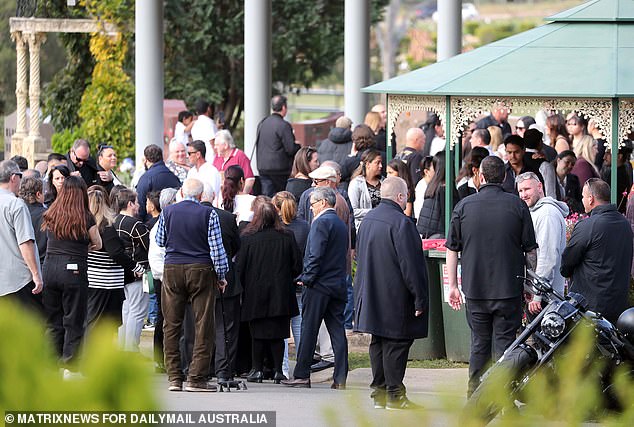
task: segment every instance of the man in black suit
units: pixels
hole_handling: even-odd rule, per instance
[[[371,387],[375,408],[402,409],[412,409],[418,406],[408,400],[403,382],[409,350],[415,339],[426,337],[428,332],[428,282],[421,240],[414,223],[403,212],[407,202],[407,184],[400,177],[388,177],[381,184],[381,203],[367,214],[359,230],[357,246],[357,270],[355,278],[355,326],[357,331],[373,334],[369,350],[373,376]]]
[[[331,339],[334,352],[334,380],[331,389],[345,389],[348,368],[347,347],[344,326],[344,311],[347,299],[347,259],[349,232],[347,226],[338,216],[334,208],[337,198],[336,191],[328,187],[316,187],[311,196],[311,208],[314,215],[305,252],[303,272],[298,279],[299,284],[306,287],[302,300],[302,318],[301,339],[297,354],[297,362],[292,380],[283,380],[282,384],[289,386],[310,388],[310,370],[320,325],[324,321]]]

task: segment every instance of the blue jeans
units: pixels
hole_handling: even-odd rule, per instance
[[[344,312],[344,325],[345,329],[349,330],[353,329],[354,300],[354,293],[353,288],[352,279],[351,275],[347,275],[346,279],[347,283],[347,301]]]
[[[152,325],[156,324],[158,313],[158,306],[157,302],[156,295],[154,292],[153,294],[149,294],[149,303],[148,322],[152,324]]]
[[[300,315],[291,318],[291,328],[294,339],[296,352],[299,346],[301,333],[301,324],[302,318],[301,314],[302,310],[302,293],[296,293],[296,297]],[[285,345],[283,362],[282,369],[283,373],[288,377],[289,370],[288,355],[288,339],[285,339]]]

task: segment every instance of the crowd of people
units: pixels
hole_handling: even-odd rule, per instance
[[[413,340],[428,336],[428,280],[421,239],[446,239],[451,306],[457,310],[465,303],[472,333],[469,393],[474,390],[493,353],[497,358],[516,335],[524,309],[533,314],[543,309],[540,296],[526,292],[517,277],[527,265],[563,293],[566,280],[612,322],[626,308],[632,259],[632,227],[624,217],[632,184],[631,141],[623,141],[617,157],[617,205],[609,203],[610,158],[596,125],[576,113],[549,115],[541,129],[532,116],[520,117],[513,131],[504,106],[495,106],[492,113],[463,131],[463,166],[453,182],[446,182],[446,145],[441,119],[431,113],[421,126],[406,130],[403,149],[387,162],[386,109],[375,105],[360,125],[340,116],[326,138],[314,147],[299,145],[287,120],[287,99],[280,94],[271,100],[272,113],[259,123],[256,142],[258,179],[245,152],[236,147],[231,133],[214,120],[214,105],[200,101],[195,113],[180,112],[167,157],[157,144],[144,148],[143,170],[127,188],[116,175],[117,154],[113,146],[99,145],[91,157],[91,144],[78,138],[66,154],[54,154],[31,170],[20,156],[0,163],[0,237],[8,265],[0,273],[0,293],[42,316],[66,378],[80,377],[81,346],[87,333],[98,324],[116,325],[121,349],[138,353],[142,329],[149,322],[154,330],[154,357],[157,370],[167,374],[170,391],[214,391],[217,385],[242,375],[250,382],[272,381],[292,387],[311,387],[310,373],[334,366],[332,389],[345,389],[348,370],[347,336],[355,331],[371,334],[372,396],[376,408],[412,409],[403,381],[408,354]],[[591,215],[578,224],[567,242],[565,218],[572,212]],[[288,341],[292,332],[298,363],[289,377]],[[462,287],[458,288],[457,269],[459,252],[462,264]]]

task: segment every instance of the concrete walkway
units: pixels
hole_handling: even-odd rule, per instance
[[[248,391],[233,391],[229,393],[201,393],[171,392],[167,391],[167,381],[165,375],[156,375],[156,386],[163,410],[200,411],[276,411],[277,426],[300,426],[304,427],[339,426],[433,425],[442,426],[449,425],[458,408],[464,404],[468,372],[467,369],[408,369],[404,382],[408,390],[408,397],[413,401],[424,406],[423,412],[377,410],[373,408],[373,401],[369,398],[371,375],[371,371],[368,367],[350,371],[346,391],[330,390],[332,368],[314,375],[312,389],[296,389],[274,384],[270,381],[260,384],[248,383]]]

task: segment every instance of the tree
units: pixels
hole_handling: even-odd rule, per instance
[[[244,6],[242,1],[228,0],[192,0],[186,4],[178,0],[166,0],[165,15],[165,97],[170,98],[182,98],[191,106],[198,98],[205,98],[218,104],[225,114],[228,126],[231,130],[237,126],[243,109],[244,53]],[[337,61],[343,54],[344,42],[344,2],[340,0],[287,0],[272,2],[272,47],[273,55],[272,72],[274,85],[280,92],[302,87],[310,87],[312,83],[321,77],[329,74]],[[380,20],[383,9],[390,0],[372,0],[372,23]]]

